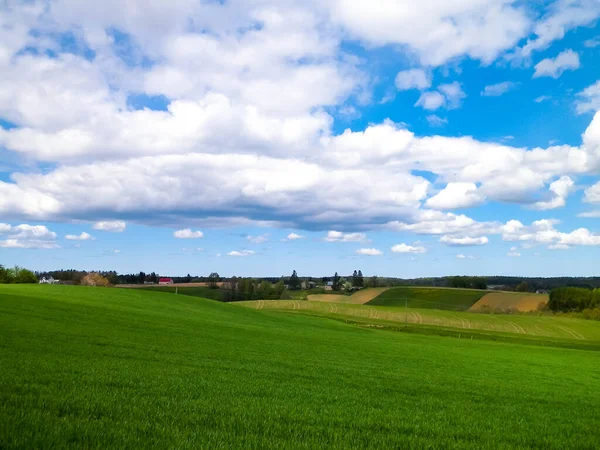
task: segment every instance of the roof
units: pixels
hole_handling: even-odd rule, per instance
[[[165,278],[161,277],[160,279],[159,277],[159,282],[173,281],[172,280],[172,278]]]

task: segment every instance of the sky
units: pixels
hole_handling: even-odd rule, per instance
[[[366,276],[418,277],[451,275],[596,276],[600,242],[600,6],[599,0],[514,1],[510,0],[317,0],[107,0],[100,2],[73,0],[0,1],[0,263],[42,271],[61,268],[153,272],[166,275],[280,276],[296,270],[300,276],[323,276],[361,269]]]

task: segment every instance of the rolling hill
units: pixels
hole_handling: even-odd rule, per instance
[[[306,314],[301,310],[285,312],[260,310],[193,297],[141,290],[64,286],[0,286],[0,448],[159,448],[408,448],[595,448],[597,441],[600,365],[600,352],[529,346],[375,330]],[[371,308],[363,305],[340,305],[347,308]]]

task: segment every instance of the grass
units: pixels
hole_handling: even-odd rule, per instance
[[[175,293],[177,288],[177,294],[192,296],[198,297],[220,301],[223,301],[224,297],[224,291],[220,289],[214,289],[207,287],[197,286],[199,287],[184,287],[162,286],[152,286],[148,287],[141,287],[136,289],[141,289],[151,291],[170,293]]]
[[[476,302],[487,293],[487,291],[466,289],[438,288],[418,287],[395,287],[384,292],[366,304],[374,306],[383,306],[404,307],[407,298],[408,300],[408,306],[414,308],[436,309],[459,310],[467,310]]]
[[[538,448],[553,449],[597,447],[600,352],[538,347],[368,329],[325,318],[305,315],[304,311],[258,311],[240,306],[145,290],[89,288],[76,286],[0,286],[0,448],[262,448]]]

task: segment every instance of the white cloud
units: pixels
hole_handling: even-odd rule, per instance
[[[49,230],[46,226],[36,225],[22,224],[14,227],[7,224],[0,224],[0,232],[6,235],[6,239],[0,241],[0,248],[44,249],[52,249],[59,248],[56,242],[56,233]]]
[[[597,36],[597,37],[584,41],[584,46],[588,48],[594,48],[600,46],[600,36]]]
[[[306,237],[296,233],[291,233],[283,240],[289,241],[300,240],[298,239],[303,239]]]
[[[451,83],[438,86],[438,90],[444,94],[446,98],[447,104],[447,109],[454,109],[459,107],[463,99],[466,98],[466,95],[462,89],[462,85],[457,81]]]
[[[568,196],[572,191],[574,187],[574,182],[569,176],[564,176],[559,179],[551,183],[549,187],[550,197],[548,200],[540,201],[532,205],[532,209],[542,210],[546,210],[564,207],[566,204],[566,200]]]
[[[545,76],[554,78],[558,78],[567,70],[577,70],[580,66],[579,55],[571,49],[567,49],[554,58],[548,58],[541,61],[535,66],[535,71],[533,78],[543,77]]]
[[[590,24],[600,16],[600,4],[594,0],[558,0],[550,4],[549,10],[542,19],[535,25],[534,32],[536,38],[528,40],[519,53],[522,56],[526,58],[530,57],[534,51],[542,50],[549,47],[551,43],[564,37],[566,32],[577,27]]]
[[[588,112],[593,112],[600,111],[600,80],[594,84],[586,88],[582,91],[577,94],[578,99],[576,101],[576,109],[578,114],[582,114]]]
[[[500,96],[508,92],[516,87],[517,85],[516,83],[508,81],[486,86],[481,93],[482,96]]]
[[[477,237],[468,237],[470,236],[463,237],[459,237],[444,235],[439,241],[445,244],[452,246],[479,246],[488,244],[489,241],[487,237],[483,236]]]
[[[328,232],[324,240],[328,242],[362,242],[367,241],[367,236],[363,233],[356,233],[358,232],[350,233],[345,233],[333,230]]]
[[[442,118],[434,114],[426,116],[426,119],[431,127],[440,127],[448,123],[448,121],[446,118]]]
[[[471,255],[457,254],[456,257],[458,259],[463,259],[474,260],[479,259],[475,256]]]
[[[113,232],[119,233],[125,231],[126,227],[126,222],[117,220],[115,221],[105,221],[97,222],[93,225],[93,229],[102,231]]]
[[[440,92],[434,91],[428,92],[423,92],[415,104],[415,106],[419,106],[427,110],[436,110],[443,106],[446,100],[444,96]]]
[[[246,256],[250,256],[255,254],[255,252],[251,250],[243,250],[241,251],[232,251],[227,253],[228,256],[233,256],[237,257]]]
[[[518,252],[518,248],[516,247],[511,247],[510,251],[507,254],[507,256],[512,257],[519,257],[522,255]]]
[[[176,231],[173,234],[174,237],[180,239],[195,239],[202,238],[205,234],[201,231],[197,230],[198,231],[192,231],[194,230],[187,228],[189,229],[184,229]]]
[[[356,251],[356,253],[360,255],[373,256],[379,256],[383,254],[383,252],[377,249],[373,248],[361,248]]]
[[[534,99],[534,102],[539,103],[552,99],[551,98],[550,96],[543,95]]]
[[[76,235],[67,235],[66,234],[65,239],[70,240],[81,241],[90,240],[94,240],[94,238],[89,234],[85,232],[80,233],[82,234]]]
[[[395,84],[398,89],[402,91],[405,90],[416,89],[421,90],[429,88],[431,85],[431,75],[423,69],[410,69],[398,73],[395,80]]]
[[[255,236],[250,235],[246,237],[247,240],[252,243],[259,244],[266,242],[269,240],[269,234],[265,234],[261,235]]]
[[[454,182],[452,183],[448,183],[446,187],[437,194],[426,201],[426,206],[436,209],[452,209],[473,207],[483,203],[485,197],[478,192],[477,186],[473,183],[464,183]]]
[[[393,245],[395,246],[391,247],[392,252],[397,253],[406,253],[419,254],[426,253],[426,248],[422,246],[416,246],[408,245],[404,243],[400,243],[402,244]]]
[[[335,0],[330,2],[333,19],[342,25],[353,36],[373,45],[399,45],[412,50],[424,65],[441,65],[457,57],[464,56],[490,63],[502,52],[516,44],[518,40],[524,37],[530,26],[530,21],[526,9],[511,2],[470,0],[451,2],[444,0],[434,0],[422,3],[406,0],[393,1],[377,0],[368,3],[358,3],[353,0]]]

